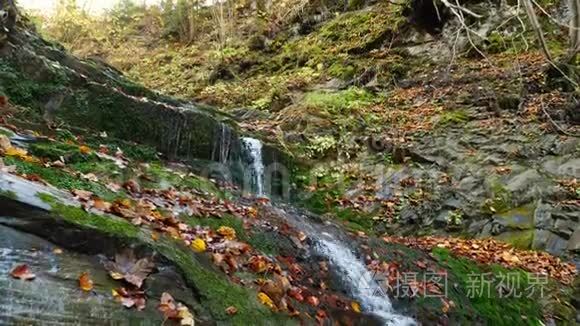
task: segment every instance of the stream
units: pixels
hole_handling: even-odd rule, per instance
[[[328,227],[324,225],[311,222],[305,214],[290,206],[273,203],[274,208],[280,216],[284,216],[287,222],[297,229],[303,231],[314,244],[313,248],[316,254],[328,260],[331,266],[330,270],[344,291],[360,302],[364,312],[377,316],[387,325],[400,326],[417,324],[413,319],[396,313],[386,292],[377,282],[362,260],[356,255],[356,251],[348,247],[349,240],[347,236],[337,228]],[[266,179],[264,175],[264,167],[262,155],[262,145],[259,140],[250,138],[242,138],[244,155],[250,158],[246,163],[246,168],[251,170],[247,173],[252,176],[252,180],[256,187],[258,196],[264,196],[263,189],[268,189],[267,185],[260,184]]]

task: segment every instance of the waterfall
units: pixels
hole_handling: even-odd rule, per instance
[[[257,196],[264,196],[264,167],[262,153],[262,148],[263,146],[260,140],[255,139],[251,138],[242,138],[241,140],[244,153],[248,160],[248,164],[251,180],[252,187],[255,192]]]
[[[349,238],[337,229],[330,228],[325,225],[313,223],[300,211],[285,205],[274,208],[280,215],[284,216],[286,221],[296,228],[303,231],[313,242],[315,252],[326,259],[332,267],[333,274],[341,283],[344,290],[355,299],[359,301],[364,311],[375,315],[383,320],[385,325],[394,326],[408,326],[417,325],[416,321],[409,317],[399,314],[393,309],[391,301],[387,294],[387,289],[382,288],[379,283],[385,280],[378,275],[372,274],[362,260],[358,258],[348,246]]]
[[[372,313],[384,320],[386,325],[401,326],[405,326],[416,325],[416,322],[411,318],[401,315],[395,313],[390,300],[385,290],[381,288],[377,282],[376,278],[358,258],[346,247],[336,240],[332,239],[329,234],[323,233],[328,239],[319,238],[316,244],[316,248],[319,253],[327,258],[336,271],[335,274],[340,277],[350,294],[360,302],[365,311]]]

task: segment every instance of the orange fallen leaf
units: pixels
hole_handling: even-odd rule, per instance
[[[92,290],[94,287],[93,281],[92,281],[88,272],[83,272],[79,277],[79,286],[83,291],[88,292],[92,291]]]
[[[229,240],[234,240],[236,237],[236,233],[234,229],[230,227],[225,226],[221,226],[217,231],[217,233]]]
[[[351,303],[351,307],[353,311],[357,313],[361,313],[361,308],[359,303],[354,301],[352,302]]]
[[[84,145],[80,146],[79,149],[80,153],[86,155],[90,153],[91,151],[91,150],[88,146]]]
[[[319,305],[319,299],[317,297],[313,296],[308,296],[306,300],[308,304],[315,307]]]
[[[164,314],[165,318],[169,319],[178,320],[181,326],[194,326],[194,317],[193,315],[186,306],[180,303],[176,303],[172,296],[169,293],[165,292],[162,295],[158,309]]]
[[[13,278],[24,280],[33,280],[36,276],[35,274],[31,273],[27,265],[23,264],[16,266],[10,273]]]
[[[252,256],[249,261],[249,266],[251,270],[255,273],[261,273],[265,272],[268,268],[268,263],[267,263],[265,258],[261,256]]]

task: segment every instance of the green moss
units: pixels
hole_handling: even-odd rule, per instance
[[[438,125],[442,126],[446,126],[454,124],[463,124],[469,120],[469,116],[467,112],[464,110],[455,110],[453,111],[449,111],[445,112],[439,116],[439,118]]]
[[[16,166],[17,173],[31,175],[37,175],[43,180],[60,189],[71,190],[84,190],[89,191],[102,198],[110,201],[115,199],[121,195],[112,192],[104,185],[94,182],[89,181],[54,168],[47,168],[40,164],[25,162],[12,157],[5,157],[5,164]]]
[[[18,194],[13,191],[7,190],[0,190],[0,196],[15,200],[18,198]]]
[[[526,294],[529,290],[530,284],[530,275],[522,270],[508,270],[498,265],[481,266],[467,259],[453,257],[448,250],[438,248],[433,250],[433,256],[448,272],[448,284],[456,284],[456,286],[448,287],[448,296],[457,306],[457,311],[466,313],[465,319],[473,318],[468,315],[470,309],[474,309],[478,317],[482,318],[488,325],[541,325],[542,315],[542,310],[537,298],[529,298],[525,295],[518,297],[505,295],[502,297],[498,292],[502,287],[501,282],[509,277],[518,280],[516,284],[511,284],[518,293]],[[473,277],[480,281],[482,276],[488,281],[474,282]],[[468,292],[472,290],[477,290],[477,292]],[[526,315],[526,319],[521,318]]]
[[[158,162],[159,158],[158,151],[153,147],[122,140],[111,137],[89,136],[84,139],[88,145],[93,148],[97,148],[101,145],[107,146],[113,153],[119,148],[123,153],[125,157],[141,162]]]
[[[75,225],[93,229],[107,234],[113,236],[125,238],[136,238],[139,236],[140,230],[129,222],[116,217],[104,215],[99,215],[86,212],[82,208],[65,205],[61,203],[57,199],[46,193],[40,193],[36,196],[51,206],[53,212],[61,218]]]
[[[0,58],[0,92],[6,93],[12,102],[20,105],[34,108],[38,115],[43,100],[55,93],[62,92],[68,81],[67,75],[58,68],[48,64],[40,68],[53,75],[44,81],[38,82],[28,77],[14,67],[19,67],[19,63],[14,63]]]
[[[484,210],[492,213],[508,211],[513,206],[511,192],[503,186],[504,185],[500,182],[496,180],[491,183],[490,189],[492,193],[492,198],[487,200],[483,205]]]
[[[533,242],[535,230],[521,230],[519,231],[515,231],[505,232],[495,237],[496,239],[512,244],[514,247],[522,249],[531,249]]]
[[[259,303],[256,297],[256,293],[230,282],[217,270],[208,263],[203,262],[200,255],[196,255],[182,243],[163,235],[158,241],[154,241],[144,232],[127,221],[111,216],[91,214],[79,208],[64,205],[50,195],[41,193],[37,196],[51,206],[54,213],[66,221],[77,226],[101,232],[119,239],[144,244],[162,255],[173,263],[180,269],[190,286],[195,287],[197,293],[200,297],[201,304],[210,311],[213,318],[218,322],[234,325],[248,325],[257,323],[263,325],[289,325],[296,324],[283,316],[275,314]],[[232,316],[227,314],[225,309],[230,306],[234,306],[238,309],[238,313]]]
[[[208,180],[194,175],[190,173],[184,176],[180,175],[158,163],[151,163],[146,171],[147,176],[154,181],[145,181],[144,184],[149,187],[156,188],[164,187],[170,185],[178,189],[193,189],[222,198],[226,196],[221,190],[219,190],[215,184]]]
[[[345,222],[347,228],[353,231],[362,231],[368,234],[374,234],[373,230],[374,222],[371,215],[367,213],[356,211],[352,209],[342,209],[336,208],[335,213],[336,217]]]
[[[318,108],[332,114],[348,114],[357,109],[362,107],[371,105],[376,102],[377,99],[375,95],[363,89],[355,87],[350,87],[352,88],[337,92],[332,92],[316,91],[307,93],[303,101],[302,105],[309,107],[313,107]]]
[[[94,153],[84,154],[80,152],[79,146],[64,143],[56,142],[47,142],[45,143],[36,143],[32,144],[29,148],[30,153],[37,157],[51,159],[49,160],[54,161],[59,160],[62,156],[66,163],[73,163],[91,161],[99,159]]]
[[[120,174],[120,169],[114,162],[110,161],[102,160],[104,161],[88,162],[81,162],[69,165],[72,169],[78,172],[85,174],[92,173],[98,176],[113,177],[118,174]]]
[[[263,325],[294,325],[296,323],[281,315],[274,314],[258,302],[256,294],[238,285],[233,284],[228,281],[216,270],[203,267],[199,260],[197,260],[190,250],[177,242],[164,238],[154,244],[155,250],[162,254],[173,262],[182,270],[186,277],[198,290],[203,305],[208,308],[214,318],[219,322],[231,325],[239,325],[241,326],[258,324]],[[235,315],[231,316],[227,314],[226,309],[230,306],[235,306],[238,311]]]
[[[3,135],[9,137],[9,138],[14,136],[15,134],[15,133],[8,129],[2,128],[0,128],[0,135]]]

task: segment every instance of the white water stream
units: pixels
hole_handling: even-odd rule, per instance
[[[400,326],[417,325],[414,319],[396,313],[386,292],[380,287],[372,273],[368,270],[365,264],[355,255],[351,249],[336,237],[324,231],[321,225],[315,225],[309,222],[306,217],[282,209],[284,216],[292,217],[294,226],[304,231],[314,242],[317,253],[325,257],[331,264],[334,272],[351,296],[360,302],[364,310],[377,316],[385,321],[385,325]],[[241,138],[243,149],[250,159],[249,164],[251,180],[257,195],[264,196],[264,166],[262,156],[262,144],[259,140],[251,138]]]
[[[263,146],[260,140],[252,138],[242,138],[241,140],[243,148],[247,155],[251,159],[249,167],[250,167],[250,171],[251,182],[254,188],[253,189],[258,197],[262,197],[265,196],[264,189],[264,167],[262,155],[262,150]]]

